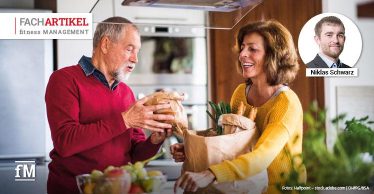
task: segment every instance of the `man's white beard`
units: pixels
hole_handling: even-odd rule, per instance
[[[117,81],[125,83],[129,78],[131,74],[132,73],[126,72],[128,73],[122,72],[124,73],[119,74],[117,80]]]
[[[131,74],[131,72],[126,72],[126,69],[128,65],[126,64],[122,65],[115,73],[115,78],[117,81],[125,83],[129,78]]]

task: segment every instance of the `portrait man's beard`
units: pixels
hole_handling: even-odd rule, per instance
[[[342,52],[344,47],[343,45],[339,45],[340,47],[339,49],[335,48],[335,49],[329,47],[331,46],[323,46],[322,49],[323,53],[324,53],[328,56],[335,58],[338,58],[339,56]]]
[[[122,64],[124,65],[120,66],[116,72],[115,71],[113,76],[117,81],[125,83],[129,78],[131,74],[131,72],[127,72],[126,68],[129,66],[133,67],[134,69],[135,65],[136,64]]]
[[[322,44],[321,43],[320,48],[322,52],[322,53],[328,56],[336,59],[340,57],[338,56],[343,52],[344,46],[344,44],[338,44],[340,43],[335,44],[331,44],[331,43],[329,44]]]

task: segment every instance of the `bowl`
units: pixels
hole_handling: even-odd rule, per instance
[[[77,182],[78,188],[81,194],[124,194],[129,192],[131,184],[131,177],[129,173],[126,173],[122,175],[117,177],[102,177],[95,179],[89,174],[84,174],[76,176],[76,180]]]

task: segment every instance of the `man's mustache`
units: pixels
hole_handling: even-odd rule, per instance
[[[341,47],[341,45],[339,44],[331,44],[328,46]]]

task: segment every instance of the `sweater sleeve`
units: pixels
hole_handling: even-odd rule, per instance
[[[268,124],[266,125],[264,130],[255,147],[254,151],[252,152],[241,155],[235,159],[230,161],[227,160],[219,164],[210,166],[210,168],[216,176],[218,182],[232,181],[246,178],[267,169],[272,162],[279,154],[289,140],[291,135],[296,131],[298,119],[293,118],[297,115],[302,114],[302,109],[282,94],[281,94],[276,98],[280,98],[278,104],[277,102],[270,112]]]
[[[132,161],[130,162],[134,163],[137,161],[142,161],[147,159],[155,155],[158,151],[163,142],[159,144],[155,144],[151,143],[150,137],[146,139],[145,138],[144,132],[140,129],[135,129],[134,128],[131,142],[132,144],[132,152],[131,150],[132,157]]]
[[[231,98],[230,102],[230,106],[232,110],[233,113],[237,113],[239,105],[241,101],[246,102],[245,91],[246,84],[240,84],[235,90]]]
[[[80,109],[79,100],[79,94],[78,89],[73,80],[73,78],[63,71],[57,71],[52,74],[48,83],[45,96],[48,120],[50,125],[52,138],[55,150],[62,157],[68,157],[101,144],[123,133],[127,129],[120,114],[107,117],[92,123],[80,123],[79,118]]]

